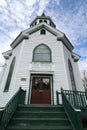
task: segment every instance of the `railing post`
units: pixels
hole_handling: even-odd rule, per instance
[[[0,120],[1,120],[3,113],[3,108],[0,108]]]
[[[25,103],[25,99],[26,91],[25,91],[20,88],[21,92],[20,90],[19,100],[19,104],[24,104]]]
[[[57,91],[56,90],[56,94],[57,106],[59,103],[59,96]]]

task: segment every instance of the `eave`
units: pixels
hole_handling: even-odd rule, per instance
[[[75,63],[76,62],[81,58],[79,57],[82,57],[77,54],[73,52],[72,53],[71,55]]]
[[[20,42],[24,39],[29,39],[29,35],[30,35],[35,32],[41,29],[42,28],[46,29],[48,31],[57,37],[57,40],[61,40],[66,47],[71,51],[73,50],[73,46],[72,45],[68,39],[65,35],[65,34],[58,30],[43,22],[39,24],[30,28],[25,30],[19,34],[17,38],[13,41],[11,45],[12,49],[15,48],[19,43],[20,45]]]
[[[65,46],[71,51],[74,49],[73,45],[71,43],[68,39],[64,33],[63,37],[57,37],[58,42],[59,41],[62,41]]]
[[[29,35],[27,34],[23,34],[25,33],[21,32],[16,39],[12,42],[10,46],[13,48],[15,48],[21,41],[25,39],[29,39]]]
[[[12,54],[12,50],[12,49],[5,52],[2,53],[2,54],[5,59],[9,59],[9,58]]]

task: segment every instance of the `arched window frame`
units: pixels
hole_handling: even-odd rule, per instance
[[[7,80],[5,85],[4,92],[8,92],[10,86],[12,75],[14,70],[15,62],[15,57],[14,57],[10,65],[9,74],[8,72]]]
[[[46,34],[46,30],[45,29],[41,29],[40,32],[41,35],[45,35]]]
[[[33,55],[32,62],[52,62],[52,56],[51,49],[45,44],[39,44],[39,45],[35,47],[33,51]],[[42,61],[44,60],[35,60],[35,56],[34,58],[35,54],[35,50],[39,47],[42,46],[42,45],[46,47],[48,48],[46,49],[48,49],[50,53],[49,54],[49,59],[50,57],[49,61],[44,61],[46,60]],[[41,52],[41,54],[42,54],[42,53]]]
[[[70,77],[71,81],[72,89],[74,91],[76,91],[76,85],[74,76],[73,69],[70,59],[68,59],[68,65]]]

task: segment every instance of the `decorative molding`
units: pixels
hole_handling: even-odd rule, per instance
[[[9,58],[12,54],[12,50],[13,49],[9,50],[3,53],[2,54],[5,59],[9,59]]]
[[[77,54],[73,52],[72,53],[71,55],[75,63],[76,62],[81,58],[79,57],[82,57]]]

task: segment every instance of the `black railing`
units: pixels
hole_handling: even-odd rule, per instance
[[[75,107],[87,107],[87,93],[86,92],[78,91],[64,90],[63,91],[64,93],[71,104]]]
[[[19,103],[20,104],[24,104],[25,99],[25,95],[26,91],[25,91],[20,88],[16,93],[10,100],[4,108],[1,108],[0,113],[0,130],[5,130],[6,127],[11,118],[15,111]]]
[[[61,89],[62,103],[67,114],[68,117],[72,125],[73,130],[83,130],[82,121],[81,121],[81,115],[80,114],[81,114],[81,110],[80,109],[76,109],[73,105],[69,97],[72,97],[72,95],[70,95],[70,93],[67,94],[67,91],[65,91],[65,90]],[[69,91],[68,91],[69,92]],[[58,93],[57,93],[58,94]],[[68,96],[67,96],[68,95]],[[73,99],[72,99],[73,100]],[[76,99],[75,99],[76,100]],[[76,104],[75,105],[76,105]]]

